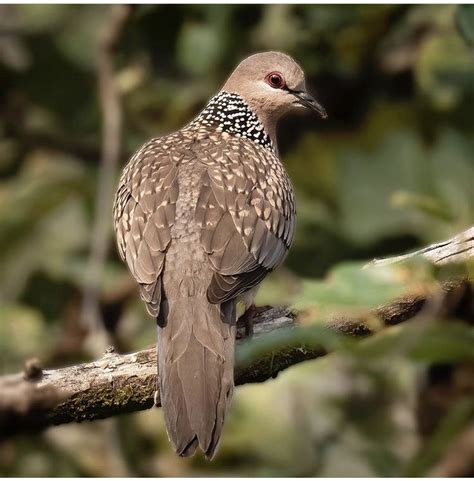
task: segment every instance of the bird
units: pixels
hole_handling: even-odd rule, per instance
[[[304,72],[293,58],[281,52],[262,52],[250,56],[241,61],[215,96],[211,98],[200,113],[179,131],[146,142],[131,158],[122,173],[114,201],[114,223],[119,253],[138,284],[141,298],[145,303],[148,313],[156,319],[158,363],[156,406],[161,404],[169,439],[178,456],[192,456],[198,448],[211,460],[216,452],[234,389],[234,354],[238,302],[244,306],[244,318],[250,321],[257,289],[267,274],[282,264],[292,243],[295,231],[296,211],[292,184],[280,158],[277,145],[277,123],[282,116],[306,108],[315,111],[324,119],[327,115],[325,109],[306,89]]]

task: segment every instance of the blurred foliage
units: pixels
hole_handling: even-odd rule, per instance
[[[192,118],[222,83],[238,61],[252,52],[270,49],[287,51],[305,67],[309,84],[329,113],[327,122],[307,115],[284,120],[280,128],[280,149],[297,191],[298,225],[295,242],[284,268],[271,275],[259,293],[259,303],[291,303],[302,310],[302,319],[309,324],[333,313],[356,313],[434,284],[438,272],[421,263],[362,270],[362,264],[374,257],[400,253],[448,237],[466,228],[474,219],[474,143],[472,119],[474,108],[474,8],[469,5],[263,5],[195,5],[136,5],[117,52],[116,64],[124,111],[123,160],[146,139],[177,129]],[[273,382],[238,388],[219,454],[211,465],[199,458],[177,459],[169,448],[160,413],[155,411],[119,417],[115,433],[107,422],[54,428],[41,435],[0,445],[0,474],[11,476],[240,475],[396,476],[402,474],[427,474],[472,414],[472,398],[458,405],[427,442],[417,432],[416,403],[420,375],[430,362],[465,362],[474,344],[472,329],[454,323],[451,327],[417,324],[398,327],[353,346],[316,324],[309,338],[340,352],[290,369]],[[85,358],[84,329],[79,319],[80,297],[88,259],[101,138],[100,112],[97,100],[96,69],[98,37],[110,7],[101,5],[0,5],[0,338],[0,374],[20,369],[23,359],[37,355],[49,366]],[[102,284],[104,322],[122,349],[139,349],[154,342],[154,324],[147,316],[112,241]],[[251,349],[269,349],[293,341],[286,334]]]

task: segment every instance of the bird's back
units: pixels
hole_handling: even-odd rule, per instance
[[[119,251],[140,285],[141,293],[150,313],[155,316],[159,314],[159,295],[150,296],[160,275],[177,271],[193,273],[208,265],[209,283],[200,282],[199,289],[209,289],[209,296],[217,303],[231,299],[261,281],[262,277],[281,263],[293,239],[296,217],[292,185],[284,167],[268,139],[264,139],[264,143],[225,131],[213,125],[194,121],[181,131],[147,142],[132,158],[122,174],[114,205],[114,215]],[[222,291],[212,279],[220,276],[237,276],[230,290]],[[227,229],[219,236],[224,224]]]
[[[119,251],[139,284],[141,295],[149,312],[158,320],[159,387],[168,433],[177,452],[182,455],[193,454],[198,444],[209,457],[214,455],[233,390],[233,363],[237,301],[250,290],[256,288],[266,275],[281,263],[292,241],[295,223],[295,213],[291,183],[269,138],[250,112],[242,110],[239,99],[224,93],[217,101],[211,102],[198,118],[180,131],[146,143],[134,156],[124,170],[115,200],[114,215]],[[233,115],[231,124],[223,117],[218,123],[223,100],[231,102],[226,115]]]

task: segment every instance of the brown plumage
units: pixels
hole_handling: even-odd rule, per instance
[[[141,294],[149,313],[158,320],[158,364],[160,395],[169,437],[178,455],[193,455],[198,445],[211,459],[215,452],[233,391],[234,346],[237,302],[241,299],[247,309],[252,303],[258,286],[266,274],[281,264],[292,242],[295,226],[295,212],[292,185],[276,151],[276,122],[281,115],[304,105],[324,113],[322,107],[305,92],[303,71],[289,56],[274,52],[253,55],[239,65],[217,96],[212,99],[200,115],[180,131],[148,142],[134,155],[124,170],[115,199],[114,220],[119,251],[139,285]]]

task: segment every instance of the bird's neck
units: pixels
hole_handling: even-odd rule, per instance
[[[228,133],[248,139],[274,152],[276,151],[276,140],[274,131],[269,132],[265,127],[263,122],[239,94],[222,91],[212,97],[204,109],[192,123],[202,124],[216,127]]]

